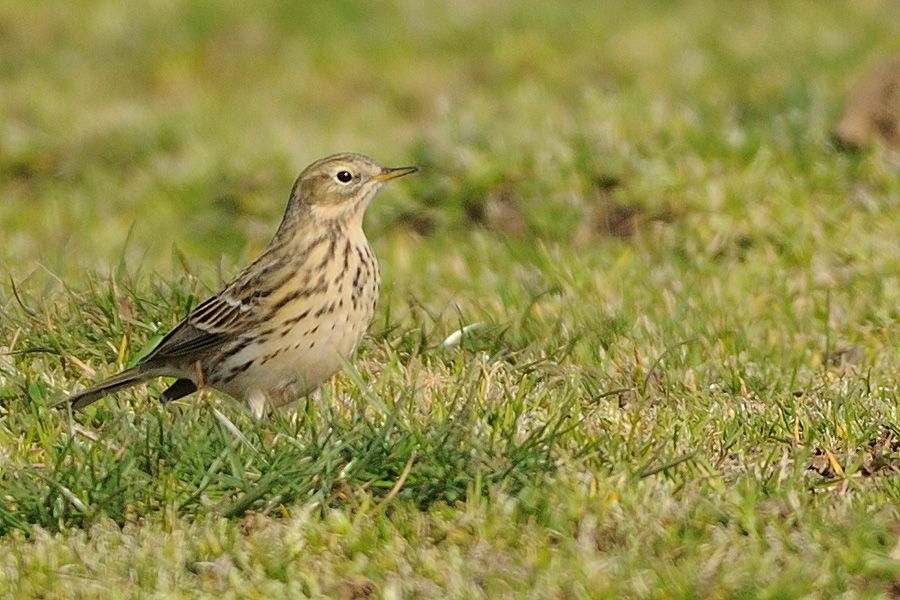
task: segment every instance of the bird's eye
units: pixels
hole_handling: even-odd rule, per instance
[[[352,174],[345,170],[341,170],[336,174],[336,178],[342,183],[346,183],[350,182],[353,178]]]

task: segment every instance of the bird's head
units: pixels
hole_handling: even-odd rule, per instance
[[[322,220],[341,219],[353,220],[357,219],[361,222],[362,216],[377,191],[388,181],[417,171],[416,167],[387,168],[381,166],[366,156],[350,153],[343,153],[330,156],[314,162],[301,173],[293,187],[290,203],[302,205],[310,210],[315,217]]]

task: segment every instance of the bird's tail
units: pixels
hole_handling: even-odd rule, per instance
[[[136,366],[112,377],[95,386],[78,393],[74,394],[66,400],[74,410],[79,410],[91,404],[101,398],[118,390],[132,386],[155,376],[145,368],[140,366]]]

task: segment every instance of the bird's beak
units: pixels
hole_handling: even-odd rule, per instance
[[[391,168],[384,168],[381,173],[373,177],[374,181],[383,182],[410,174],[418,171],[418,167],[412,166],[407,167]]]

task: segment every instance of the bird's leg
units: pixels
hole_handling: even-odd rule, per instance
[[[205,378],[201,362],[199,360],[194,363],[194,367],[195,383],[198,389],[204,387],[205,387]]]
[[[262,420],[271,410],[269,400],[261,390],[253,390],[246,396],[246,401],[254,418],[258,421]]]

